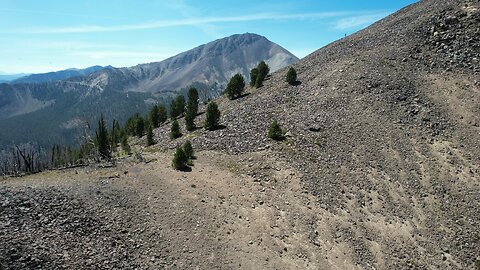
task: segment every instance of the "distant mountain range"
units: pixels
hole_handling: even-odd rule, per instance
[[[102,67],[97,65],[83,69],[79,69],[73,68],[68,69],[54,72],[43,73],[39,74],[32,74],[19,77],[11,80],[10,83],[37,83],[53,81],[69,79],[70,78],[89,74],[98,71],[105,69],[112,68],[111,66]]]
[[[0,73],[0,83],[7,82],[20,78],[26,76],[31,75],[29,74],[22,73],[18,74],[6,74]]]
[[[184,94],[190,85],[195,85],[199,90],[203,99],[215,97],[223,90],[230,77],[239,72],[249,81],[249,70],[263,60],[266,61],[272,71],[288,66],[298,61],[297,57],[278,45],[259,35],[247,33],[224,38],[205,44],[162,61],[124,68],[102,67],[93,67],[86,70],[72,70],[32,75],[7,83],[0,84],[0,126],[5,127],[0,136],[0,146],[14,142],[35,141],[45,145],[52,143],[72,144],[85,123],[95,123],[98,116],[102,112],[108,121],[114,119],[123,121],[135,112],[145,113],[151,104],[158,102],[168,104],[171,98],[179,94]],[[59,78],[84,72],[87,74],[64,79]]]

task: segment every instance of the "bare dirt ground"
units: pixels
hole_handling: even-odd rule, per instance
[[[323,210],[313,202],[314,198],[304,193],[294,170],[268,159],[268,152],[235,156],[209,151],[198,153],[191,172],[174,171],[170,166],[171,153],[150,153],[145,156],[147,163],[138,163],[128,159],[121,161],[113,168],[81,168],[47,172],[20,178],[7,179],[0,182],[2,213],[0,228],[0,238],[8,244],[1,248],[4,253],[0,262],[5,269],[26,268],[71,268],[112,269],[133,266],[142,269],[175,268],[194,269],[335,269],[356,268],[347,246],[336,240],[329,223],[339,219]],[[23,220],[23,227],[30,228],[29,236],[20,241],[11,238],[16,234],[25,236],[25,232],[17,232],[12,223],[33,211],[41,212],[31,202],[28,206],[8,205],[9,197],[6,190],[14,194],[22,193],[32,201],[37,196],[52,197],[31,190],[55,190],[54,196],[63,196],[77,203],[71,206],[82,214],[94,211],[92,224],[80,224],[93,230],[77,238],[69,238],[65,232],[68,222],[54,222],[62,217],[53,215],[46,225],[32,219]],[[124,257],[118,257],[112,243],[117,238],[118,245],[124,245]],[[253,171],[262,172],[262,176],[248,176]],[[91,262],[86,265],[80,259],[88,257]],[[51,231],[41,231],[43,226],[52,227]],[[6,207],[17,208],[12,215]],[[36,254],[48,254],[50,257],[40,256],[32,258]],[[44,239],[49,232],[52,238]]]

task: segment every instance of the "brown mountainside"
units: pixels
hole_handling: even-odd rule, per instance
[[[66,208],[84,203],[96,213],[89,222],[94,223],[94,232],[79,233],[77,244],[93,251],[90,260],[106,269],[118,267],[228,269],[474,269],[480,260],[480,107],[479,70],[480,4],[473,0],[425,0],[407,7],[364,30],[326,46],[294,64],[301,85],[291,86],[285,82],[286,68],[273,73],[260,89],[247,89],[248,95],[232,101],[222,97],[218,99],[223,128],[213,131],[196,130],[176,140],[168,139],[169,123],[155,130],[156,146],[143,148],[145,138],[137,140],[136,149],[147,161],[139,163],[129,159],[120,160],[116,168],[104,169],[86,168],[76,172],[46,173],[21,179],[4,181],[0,190],[8,215],[4,224],[37,224],[26,220],[27,214],[15,213],[12,202],[37,201],[68,195]],[[0,264],[19,266],[23,262],[7,256],[24,258],[23,249],[33,254],[42,254],[42,248],[23,246],[17,238],[35,241],[39,238],[3,225],[0,239],[7,243],[1,253]],[[173,147],[189,138],[198,154],[191,172],[175,172],[169,168]],[[287,133],[283,143],[266,138],[266,130],[275,118]],[[56,254],[39,261],[40,265],[80,265],[84,259],[69,260]],[[90,237],[101,232],[106,242],[117,244],[106,247]],[[68,237],[53,233],[53,243],[64,241]],[[118,227],[128,227],[120,236],[113,232]],[[71,255],[78,247],[68,246],[65,252]],[[82,217],[82,213],[72,212],[70,218]],[[61,230],[67,226],[54,223],[53,227]],[[117,222],[108,218],[124,214]],[[196,121],[199,127],[205,115],[201,115]],[[61,210],[53,204],[51,212]],[[116,170],[127,174],[115,175]],[[32,229],[45,234],[43,229]],[[54,191],[47,190],[57,184]]]

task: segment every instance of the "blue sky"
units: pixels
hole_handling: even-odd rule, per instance
[[[33,73],[53,71],[73,67],[82,68],[94,65],[132,66],[141,63],[159,61],[212,40],[235,34],[248,32],[260,34],[277,43],[301,58],[321,47],[348,34],[355,32],[411,3],[417,1],[409,0],[386,1],[382,0],[339,0],[335,1],[311,0],[272,1],[234,0],[191,1],[185,0],[165,1],[143,0],[85,0],[81,1],[55,0],[0,0],[0,73]]]

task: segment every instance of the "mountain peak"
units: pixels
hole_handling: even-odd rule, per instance
[[[31,112],[38,114],[54,112],[62,115],[62,122],[52,122],[50,128],[41,131],[35,136],[45,144],[50,144],[55,132],[59,140],[60,129],[69,121],[87,115],[94,117],[107,110],[111,114],[105,114],[106,119],[124,119],[136,111],[145,112],[147,105],[153,102],[168,101],[172,97],[183,93],[193,84],[202,94],[202,100],[214,98],[221,93],[232,76],[240,72],[248,82],[250,70],[261,61],[266,61],[272,71],[288,66],[298,61],[297,57],[278,45],[259,35],[247,33],[234,35],[207,43],[162,61],[122,68],[104,67],[96,66],[82,70],[71,70],[28,76],[28,80],[0,87],[0,125],[2,118],[22,117],[33,118],[34,114],[24,115]],[[29,135],[9,119],[5,119],[14,125],[11,137],[0,137],[0,142],[22,139]],[[43,79],[45,83],[33,83],[35,79]],[[68,79],[58,80],[59,76],[69,76]],[[72,104],[75,104],[76,110],[69,110]],[[78,76],[79,71],[85,72],[86,75]],[[113,112],[121,112],[114,115]]]

